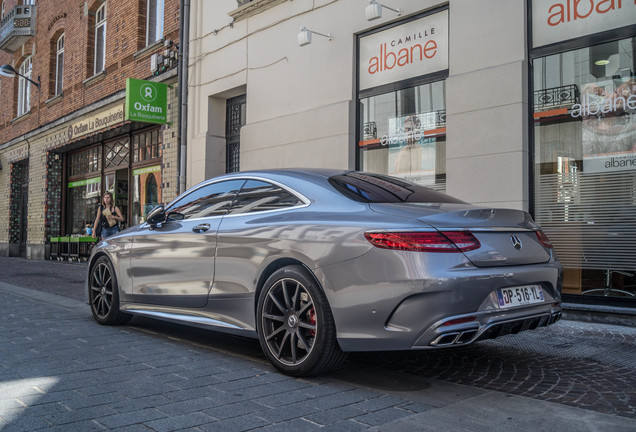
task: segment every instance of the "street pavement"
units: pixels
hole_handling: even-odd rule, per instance
[[[128,325],[111,327],[97,325],[82,299],[86,265],[0,257],[0,431],[58,430],[63,431],[117,430],[122,431],[363,431],[636,431],[636,328],[565,320],[550,327],[456,349],[420,352],[353,353],[342,371],[311,379],[296,379],[280,374],[267,363],[256,341],[135,317]]]

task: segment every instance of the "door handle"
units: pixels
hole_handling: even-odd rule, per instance
[[[210,229],[210,225],[208,224],[201,224],[199,225],[198,225],[193,228],[192,229],[193,232],[198,233],[202,233],[207,231]]]

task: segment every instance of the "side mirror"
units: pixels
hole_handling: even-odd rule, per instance
[[[151,210],[147,215],[146,222],[152,226],[155,226],[162,223],[166,222],[166,216],[165,209],[163,205],[158,205]]]

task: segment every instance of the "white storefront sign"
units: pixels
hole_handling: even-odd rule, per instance
[[[362,90],[411,78],[443,70],[448,69],[448,10],[444,11],[360,38],[359,53],[359,89]]]
[[[584,155],[583,164],[584,173],[602,173],[607,172],[631,170],[631,171],[636,170],[636,153],[621,153],[623,154],[603,155]]]
[[[532,17],[533,47],[538,47],[550,44],[636,24],[636,0],[532,0]]]

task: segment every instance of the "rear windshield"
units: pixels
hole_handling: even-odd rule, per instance
[[[396,178],[382,175],[358,172],[343,174],[330,177],[329,182],[337,191],[351,199],[362,202],[373,203],[396,203],[400,202],[423,203],[453,203],[464,204],[466,203],[443,193]]]

